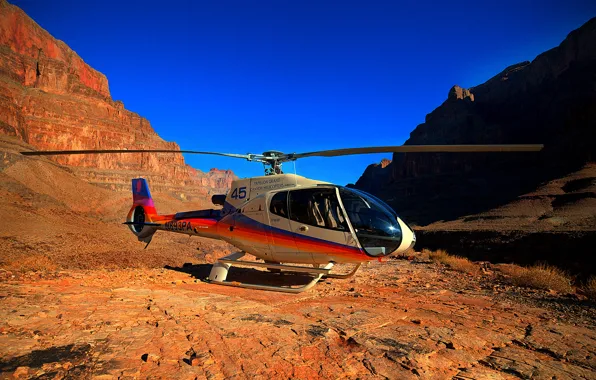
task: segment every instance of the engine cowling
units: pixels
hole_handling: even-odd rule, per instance
[[[211,199],[213,204],[215,205],[219,205],[223,206],[225,202],[226,196],[225,194],[215,194],[217,195],[213,195]]]

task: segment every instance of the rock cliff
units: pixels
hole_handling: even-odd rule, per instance
[[[417,126],[411,133],[405,145],[444,144],[494,144],[539,143],[546,144],[542,153],[442,154],[394,154],[390,166],[368,168],[355,186],[376,193],[415,223],[426,224],[441,220],[451,220],[506,204],[520,195],[531,192],[544,182],[559,178],[582,167],[596,158],[596,17],[566,37],[559,46],[539,55],[531,62],[524,62],[511,66],[481,85],[468,89],[455,86],[449,91],[447,100],[427,116],[424,123]]]
[[[84,62],[78,55],[63,42],[55,39],[17,7],[0,0],[0,133],[15,137],[40,150],[98,149],[180,149],[176,143],[163,141],[152,128],[148,120],[124,108],[123,102],[111,99],[107,78]],[[111,155],[86,155],[53,157],[58,163],[72,167],[74,172],[93,183],[111,188],[128,189],[131,177],[141,175],[149,178],[153,189],[178,193],[182,197],[186,197],[188,191],[200,197],[213,192],[223,192],[229,187],[235,175],[230,171],[211,170],[208,174],[187,166],[181,154],[115,154]]]

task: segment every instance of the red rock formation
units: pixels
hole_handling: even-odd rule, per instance
[[[63,42],[55,39],[17,7],[0,0],[0,107],[0,133],[14,136],[41,150],[96,149],[180,149],[177,144],[163,141],[152,128],[148,120],[126,109],[121,101],[114,101],[110,96],[107,78],[87,64]],[[222,192],[229,187],[235,175],[229,171],[212,171],[205,173],[187,166],[181,154],[115,154],[111,155],[79,155],[56,157],[57,162],[70,166],[89,181],[115,188],[128,188],[130,177],[141,175],[149,178],[154,188],[179,192],[197,191],[201,193]]]

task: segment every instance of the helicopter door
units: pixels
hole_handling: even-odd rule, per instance
[[[271,251],[275,261],[283,262],[286,261],[295,262],[297,249],[290,225],[288,206],[288,191],[281,191],[271,195],[269,202],[269,210],[268,214],[269,220],[269,239]]]
[[[247,248],[247,252],[251,253],[260,258],[271,261],[273,260],[270,245],[269,235],[266,227],[268,223],[267,219],[264,196],[258,196],[246,204],[241,213],[237,214],[235,220],[238,231],[244,236],[242,243]]]
[[[320,264],[332,261],[342,261],[359,252],[359,244],[352,234],[349,227],[345,216],[338,200],[337,189],[333,187],[318,187],[309,189],[293,190],[289,192],[290,225],[295,237],[299,255],[310,255],[311,262]]]

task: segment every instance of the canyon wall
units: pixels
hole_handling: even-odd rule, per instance
[[[559,46],[539,55],[531,62],[523,62],[509,67],[484,83],[468,90],[455,85],[449,92],[446,101],[425,117],[425,121],[412,131],[405,145],[446,144],[514,144],[537,143],[546,145],[541,153],[458,153],[429,154],[425,153],[395,153],[390,165],[370,165],[354,187],[377,194],[393,206],[397,211],[417,224],[426,224],[481,212],[507,203],[519,196],[535,189],[541,183],[563,176],[596,159],[596,17],[568,35]]]
[[[180,150],[176,143],[163,141],[152,128],[148,120],[124,108],[123,102],[111,99],[107,77],[92,68],[62,41],[57,40],[25,14],[20,8],[0,0],[0,133],[19,139],[40,150],[107,149],[163,149]],[[186,165],[182,154],[144,154],[81,155],[59,156],[50,159],[70,167],[76,173],[92,183],[115,189],[129,189],[131,176],[142,176],[148,178],[152,187],[157,190],[173,192],[184,198],[191,194],[204,197],[209,194],[226,192],[235,176],[231,171],[212,169],[208,174]]]

